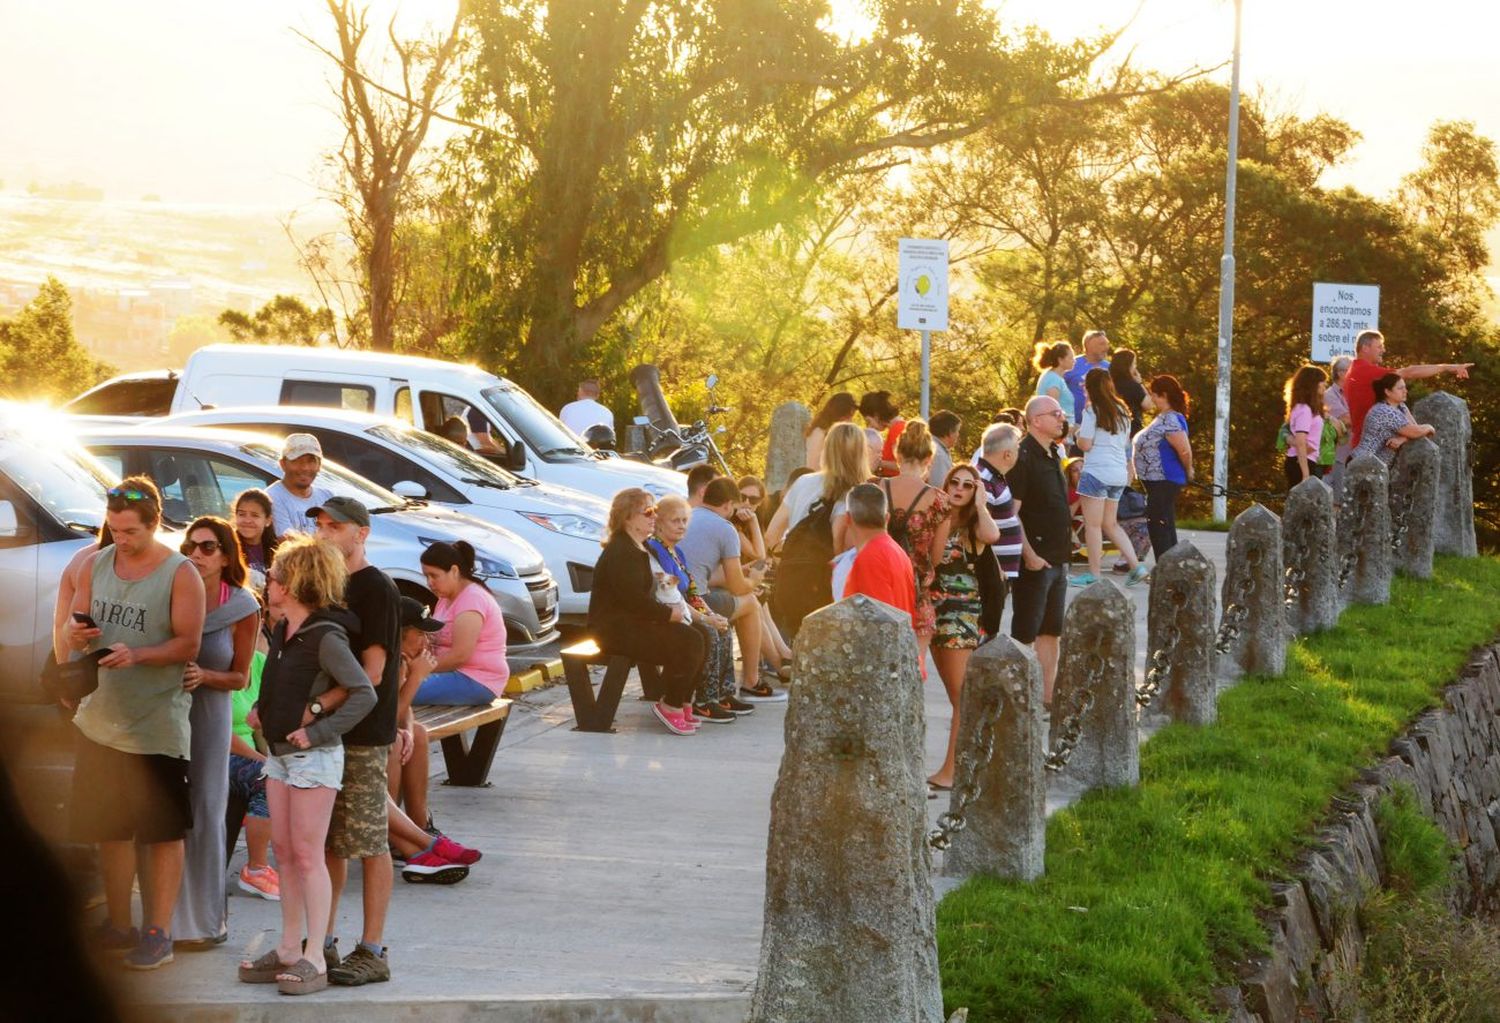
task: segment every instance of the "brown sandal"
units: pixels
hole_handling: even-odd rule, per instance
[[[298,960],[294,965],[281,967],[277,981],[278,991],[284,995],[301,995],[313,993],[326,989],[328,985],[328,974],[318,972],[312,962],[304,958]],[[293,976],[292,980],[282,978],[287,975]]]
[[[238,979],[244,983],[257,984],[274,983],[277,979],[277,975],[288,968],[280,961],[277,951],[274,949],[265,953],[247,966],[242,962],[238,969]]]

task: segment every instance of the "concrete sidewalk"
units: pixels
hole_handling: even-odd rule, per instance
[[[649,1021],[653,1023],[741,1023],[758,964],[770,798],[781,756],[785,704],[761,705],[751,717],[685,739],[662,730],[632,684],[618,714],[616,734],[575,733],[565,686],[528,693],[517,701],[486,789],[432,786],[433,811],[439,824],[463,842],[486,851],[465,882],[449,887],[396,884],[387,933],[394,980],[360,989],[337,988],[306,998],[281,997],[272,986],[239,985],[234,974],[239,958],[274,946],[280,923],[278,905],[232,892],[229,943],[207,952],[184,953],[158,973],[123,977],[125,996],[153,1020],[334,1020]],[[930,668],[926,694],[928,765],[935,768],[943,756],[951,712],[935,670]],[[340,913],[341,949],[352,949],[359,932],[359,873],[355,868]],[[1138,676],[1145,669],[1146,586],[1125,591],[1136,598]],[[1192,532],[1188,537],[1223,571],[1225,534]],[[1070,803],[1074,795],[1053,785],[1048,812]],[[948,800],[928,801],[934,821]]]

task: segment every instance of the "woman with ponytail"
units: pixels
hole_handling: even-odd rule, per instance
[[[509,675],[506,653],[506,632],[501,608],[475,574],[475,552],[471,545],[463,541],[432,543],[419,557],[428,587],[438,599],[432,617],[444,624],[432,641],[437,663],[420,687],[413,701],[413,705],[485,705],[503,694]]]
[[[1067,423],[1075,423],[1075,399],[1066,379],[1066,375],[1075,366],[1076,356],[1071,346],[1066,340],[1054,343],[1038,342],[1035,346],[1033,364],[1040,374],[1036,390],[1037,395],[1049,396],[1057,400],[1067,416]]]

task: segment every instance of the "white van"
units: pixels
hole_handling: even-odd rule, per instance
[[[607,500],[624,487],[641,486],[657,497],[686,492],[685,475],[661,467],[598,454],[519,386],[480,368],[421,357],[314,347],[219,344],[202,347],[191,355],[184,370],[129,374],[101,384],[68,403],[67,412],[83,416],[158,416],[201,409],[265,404],[332,407],[396,417],[434,433],[453,415],[465,419],[474,433],[487,433],[497,450],[491,457],[505,467],[545,483],[574,488]]]

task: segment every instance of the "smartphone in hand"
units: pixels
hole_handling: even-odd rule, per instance
[[[71,615],[74,621],[87,628],[99,628],[96,622],[86,613],[74,611]]]

